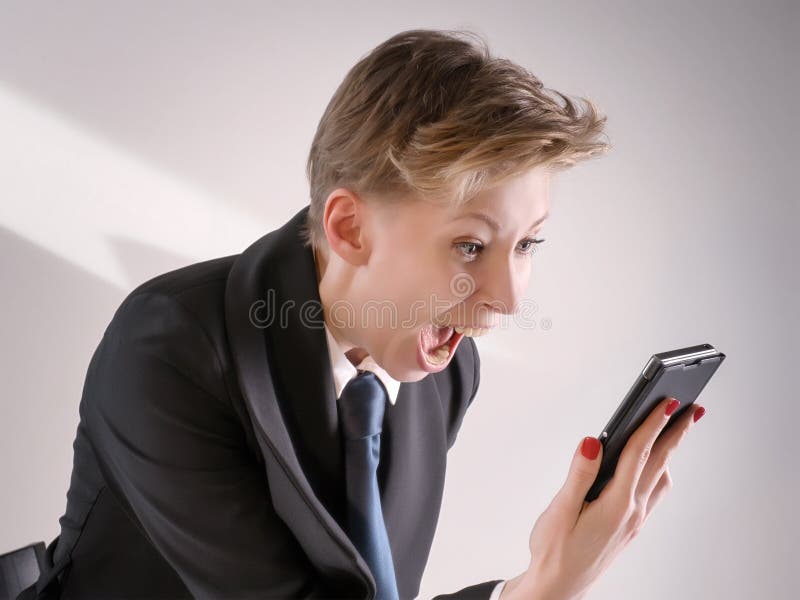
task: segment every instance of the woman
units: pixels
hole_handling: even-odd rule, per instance
[[[532,254],[549,211],[549,185],[555,173],[608,148],[599,138],[605,121],[587,101],[585,111],[514,63],[491,56],[479,38],[458,32],[411,30],[392,36],[357,63],[339,86],[320,121],[308,161],[311,202],[284,225],[256,241],[241,254],[202,262],[155,277],[133,290],[117,310],[90,362],[81,402],[72,477],[60,534],[46,549],[49,567],[22,597],[108,598],[247,597],[414,598],[418,592],[441,505],[446,456],[479,386],[480,363],[473,337],[490,332],[502,314],[514,314],[528,283]],[[671,485],[666,461],[693,421],[689,411],[658,442],[654,441],[679,403],[667,398],[630,439],[611,482],[592,504],[583,501],[599,469],[602,450],[597,438],[585,437],[575,451],[566,482],[530,532],[530,567],[513,579],[481,582],[449,595],[455,598],[581,598],[644,522]]]

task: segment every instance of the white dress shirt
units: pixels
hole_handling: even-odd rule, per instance
[[[336,397],[338,401],[344,387],[352,378],[356,377],[358,370],[368,370],[376,374],[387,390],[391,404],[395,405],[401,382],[394,379],[368,355],[356,366],[348,359],[329,329],[325,323],[325,328],[330,360],[332,366]]]
[[[346,384],[353,378],[357,376],[358,370],[369,370],[376,374],[388,392],[389,401],[395,405],[401,382],[394,379],[368,355],[355,367],[342,350],[329,329],[325,323],[325,329],[331,365],[332,365],[336,397],[338,401]],[[498,600],[506,581],[501,581],[494,588],[489,600]]]

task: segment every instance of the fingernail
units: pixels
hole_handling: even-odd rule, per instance
[[[706,411],[704,407],[699,407],[694,411],[693,416],[694,422],[696,422],[704,415]]]
[[[588,436],[583,439],[581,447],[581,452],[583,456],[590,460],[594,460],[597,456],[599,452],[601,444],[597,438]]]
[[[676,399],[672,398],[666,407],[665,414],[668,416],[672,415],[673,412],[680,406],[680,402]]]

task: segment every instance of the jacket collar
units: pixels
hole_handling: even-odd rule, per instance
[[[325,354],[318,351],[324,341],[324,329],[313,327],[322,317],[311,250],[302,247],[298,232],[307,211],[307,206],[281,227],[263,236],[248,247],[232,265],[225,291],[225,317],[233,360],[244,402],[253,424],[258,443],[264,456],[274,507],[293,532],[313,563],[331,575],[353,574],[355,586],[375,590],[374,580],[367,566],[333,515],[324,505],[311,484],[321,472],[334,473],[341,469],[340,456],[335,438],[337,418],[332,378]],[[290,435],[290,429],[297,428],[298,420],[306,410],[315,417],[304,421],[309,437],[316,440],[320,460],[314,473],[304,471]],[[308,324],[301,321],[301,311]]]

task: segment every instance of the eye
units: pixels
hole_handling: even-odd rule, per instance
[[[460,242],[455,244],[463,256],[467,258],[469,263],[476,260],[483,251],[484,247],[481,243],[475,242]],[[533,255],[536,245],[545,241],[545,238],[526,238],[519,243],[522,248],[520,255]]]
[[[523,254],[533,254],[537,245],[545,241],[545,238],[525,238],[520,244],[530,244],[524,248]]]
[[[483,247],[481,244],[473,242],[460,242],[455,245],[461,252],[466,258],[473,259],[477,257],[483,249]]]

